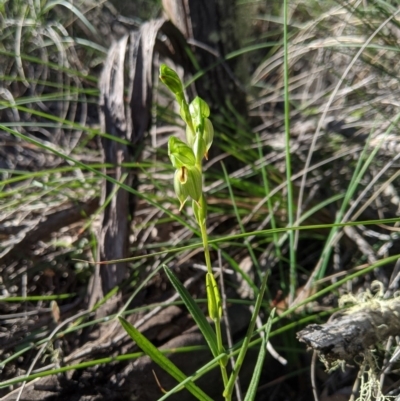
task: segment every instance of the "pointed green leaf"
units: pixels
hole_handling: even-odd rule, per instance
[[[267,345],[273,317],[275,313],[275,309],[273,309],[270,314],[267,324],[262,335],[262,341],[260,349],[255,368],[253,372],[252,378],[247,391],[244,401],[253,401],[255,398],[258,386],[259,381],[261,374],[264,361],[266,354]]]
[[[157,349],[148,339],[126,320],[119,316],[119,321],[128,334],[145,353],[157,364],[179,382],[183,382],[187,377],[176,365]],[[194,383],[190,381],[185,381],[184,386],[198,399],[202,401],[212,401],[212,399],[207,395]]]
[[[202,136],[204,129],[204,119],[208,117],[210,113],[209,107],[205,101],[198,97],[197,97],[189,104],[189,109],[195,132]]]
[[[194,143],[195,139],[195,134],[192,130],[188,124],[186,127],[186,140],[189,147],[193,148]]]
[[[197,96],[190,104],[189,107],[190,112],[193,119],[198,118],[200,117],[205,118],[209,117],[210,113],[210,110],[208,104],[201,98]]]
[[[183,92],[183,86],[181,81],[179,77],[175,71],[164,64],[161,64],[160,69],[160,76],[159,74],[160,79],[169,89],[175,96],[180,96]]]
[[[221,319],[222,313],[222,306],[221,299],[216,281],[212,273],[206,273],[206,285],[208,305],[209,315],[212,320],[216,321]]]
[[[209,362],[197,370],[193,375],[188,377],[178,385],[173,388],[166,393],[165,395],[158,399],[158,401],[162,401],[166,400],[169,396],[179,391],[186,382],[190,380],[194,381],[201,377],[209,371],[213,369],[217,366],[219,361],[225,358],[226,358],[226,354],[220,354],[220,355]]]
[[[171,135],[168,142],[168,154],[170,158],[171,162],[175,168],[179,168],[184,166],[189,167],[195,166],[196,162],[196,159],[192,149],[185,143],[181,140]]]
[[[219,355],[216,337],[215,333],[212,328],[206,317],[185,287],[184,287],[173,273],[168,267],[164,266],[166,274],[174,287],[181,297],[186,306],[206,340],[213,355],[215,358]]]
[[[193,145],[193,151],[196,158],[196,162],[200,165],[204,156],[205,158],[206,152],[206,143],[202,135],[198,133],[195,135],[195,139]]]
[[[211,122],[207,117],[204,121],[204,130],[203,137],[206,144],[206,158],[208,158],[208,156],[207,154],[212,144],[214,136],[214,130],[213,126]]]
[[[236,381],[238,376],[248,349],[251,338],[253,334],[256,321],[262,302],[264,295],[266,287],[268,276],[268,272],[265,272],[261,284],[260,289],[257,295],[256,301],[250,322],[244,339],[237,358],[233,371],[230,376],[228,382],[226,386],[223,394],[225,398],[231,397],[235,381]]]
[[[200,170],[195,166],[196,167],[188,167],[186,173],[187,177],[186,182],[182,183],[185,188],[185,189],[189,195],[194,201],[199,202],[202,195],[202,175]]]

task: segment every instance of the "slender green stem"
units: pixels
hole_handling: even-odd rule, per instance
[[[220,353],[225,353],[225,350],[223,346],[221,328],[220,321],[219,319],[215,321],[215,326],[217,341],[218,349]],[[226,368],[226,359],[224,358],[219,361],[219,362],[224,385],[224,388],[226,388],[228,384],[228,376]],[[229,396],[224,398],[227,400],[231,400],[231,395],[229,393]]]
[[[209,249],[208,240],[208,236],[206,226],[206,221],[205,214],[206,206],[205,197],[203,196],[199,200],[200,208],[203,212],[203,218],[198,219],[198,223],[200,228],[202,238],[205,257],[206,264],[208,273],[213,274]],[[221,354],[225,352],[223,345],[221,327],[221,323],[219,318],[214,320],[215,324],[215,329],[217,341],[218,349]],[[228,376],[225,364],[225,359],[221,359],[219,363],[224,384],[224,388],[226,388],[228,381]],[[228,401],[232,399],[230,394],[224,398]]]
[[[283,28],[284,44],[284,111],[285,133],[285,151],[287,187],[287,196],[288,226],[292,228],[294,223],[293,200],[293,194],[291,180],[292,173],[291,170],[290,142],[290,114],[289,91],[289,76],[288,53],[288,4],[287,0],[284,0],[284,24]],[[296,286],[297,284],[295,247],[294,240],[294,232],[290,229],[289,234],[290,269],[290,285],[289,304],[291,305],[295,297]]]
[[[221,298],[212,269],[206,224],[207,210],[207,205],[202,188],[202,160],[212,143],[213,135],[212,123],[208,119],[210,112],[209,107],[205,101],[197,96],[189,106],[184,95],[182,82],[176,72],[162,63],[160,69],[160,78],[175,96],[180,108],[180,115],[188,127],[186,144],[174,137],[170,138],[168,145],[168,153],[175,168],[180,169],[187,169],[188,173],[185,180],[175,175],[174,183],[175,191],[181,203],[181,208],[188,198],[192,198],[193,210],[200,229],[204,250],[206,266],[207,266],[206,283],[209,315],[215,324],[215,335],[217,342],[217,352],[221,355],[227,355],[223,346],[221,328],[222,306]],[[229,381],[226,368],[227,358],[223,357],[219,362],[225,390]],[[225,397],[226,401],[231,401],[231,392]],[[215,348],[215,338],[213,342]]]
[[[213,274],[209,249],[208,240],[208,236],[207,232],[205,219],[200,219],[202,220],[198,222],[200,228],[202,239],[207,270],[210,274]],[[200,208],[204,211],[206,207],[204,197],[202,196],[199,203],[200,203]]]

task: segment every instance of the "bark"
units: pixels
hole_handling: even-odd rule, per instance
[[[358,355],[365,355],[366,352],[377,344],[385,341],[391,336],[400,335],[400,299],[395,299],[382,301],[374,299],[369,302],[352,308],[343,316],[323,325],[313,324],[308,326],[296,334],[300,342],[305,342],[307,346],[319,352],[328,362],[332,362],[336,360],[343,360],[347,361],[351,360]]]
[[[235,3],[230,0],[210,0],[206,1],[194,0],[163,0],[162,2],[165,14],[180,30],[184,36],[192,46],[191,49],[200,68],[205,74],[195,81],[197,93],[210,104],[212,110],[220,110],[222,106],[229,110],[230,106],[226,107],[229,102],[245,118],[247,114],[247,110],[245,93],[241,88],[235,77],[239,67],[237,57],[226,61],[225,56],[241,47],[238,39],[240,24],[237,17]]]
[[[124,36],[113,44],[109,51],[100,80],[100,118],[102,131],[110,136],[101,138],[101,145],[103,149],[105,163],[111,164],[115,167],[104,172],[115,180],[135,189],[136,176],[132,168],[123,167],[122,163],[139,161],[142,140],[150,125],[153,81],[153,55],[156,50],[162,57],[167,57],[184,66],[188,64],[184,49],[185,40],[180,32],[169,22],[163,19],[156,19],[143,24],[139,31]],[[133,216],[135,205],[135,195],[106,180],[103,185],[102,203],[111,196],[111,200],[104,210],[102,225],[99,237],[99,252],[98,259],[101,263],[130,257],[129,248],[130,222]],[[92,306],[126,278],[128,273],[127,263],[122,262],[96,266],[89,290],[90,298],[88,306]],[[168,45],[158,39],[160,31],[168,38]]]

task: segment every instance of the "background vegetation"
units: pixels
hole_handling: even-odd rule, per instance
[[[309,323],[324,323],[337,309],[340,295],[364,293],[375,279],[383,284],[382,298],[394,297],[399,287],[399,165],[400,145],[398,126],[400,12],[396,1],[289,1],[288,36],[283,36],[283,2],[245,1],[235,3],[240,44],[224,58],[237,61],[233,75],[237,91],[245,96],[247,110],[235,108],[234,100],[212,107],[216,150],[205,165],[209,233],[214,267],[223,271],[226,302],[231,314],[233,345],[242,341],[262,275],[269,272],[268,286],[260,317],[263,325],[273,307],[277,308],[270,339],[272,345],[257,393],[257,400],[308,400],[312,398],[311,369],[320,401],[357,399],[361,381],[371,376],[357,376],[360,367],[373,370],[384,395],[399,396],[397,365],[389,359],[398,352],[396,338],[376,347],[374,367],[357,361],[328,375],[323,364],[315,360],[296,339],[296,332]],[[172,185],[173,169],[168,160],[166,145],[170,133],[182,134],[182,126],[166,89],[154,84],[151,126],[134,162],[124,165],[137,175],[136,206],[131,222],[129,274],[120,286],[95,303],[90,302],[90,280],[95,273],[102,213],[114,196],[102,199],[104,176],[114,174],[116,166],[104,164],[100,138],[111,137],[99,128],[99,77],[112,41],[161,14],[160,2],[109,2],[89,0],[81,1],[1,1],[0,90],[0,260],[0,343],[1,395],[5,397],[26,380],[60,374],[73,399],[119,399],[117,394],[132,394],[145,401],[162,397],[160,386],[169,391],[174,385],[156,371],[159,383],[151,376],[137,388],[129,374],[129,366],[148,366],[137,348],[116,328],[115,313],[124,313],[158,346],[174,350],[177,363],[198,361],[203,366],[211,359],[200,341],[173,342],[183,333],[193,333],[193,324],[160,268],[164,263],[175,271],[204,308],[203,265],[199,235],[191,211],[179,212]],[[260,342],[255,342],[241,381],[246,389]],[[122,296],[113,312],[100,312],[117,291]],[[199,384],[206,392],[220,383],[208,373]],[[361,399],[376,399],[377,382],[370,380],[371,395],[364,392]],[[195,67],[195,78],[210,73]],[[184,365],[190,375],[200,366]],[[287,80],[284,66],[285,48],[288,54]],[[121,189],[128,176],[120,177]]]

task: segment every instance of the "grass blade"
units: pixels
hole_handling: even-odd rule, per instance
[[[289,87],[289,62],[288,49],[289,45],[288,32],[288,1],[284,0],[283,8],[284,18],[283,30],[284,44],[284,114],[285,136],[285,150],[287,189],[287,203],[288,225],[290,227],[294,227],[293,193],[292,184],[292,169],[290,143],[290,110]],[[297,284],[296,257],[295,249],[294,232],[289,230],[289,244],[290,266],[289,305],[294,301]]]
[[[225,389],[223,394],[225,398],[229,399],[232,393],[235,382],[237,380],[240,370],[242,366],[253,334],[256,321],[261,305],[263,300],[267,282],[268,276],[268,272],[265,272],[262,281],[259,292],[257,296],[256,301],[251,319],[237,359],[235,365],[234,369],[230,377],[227,385]],[[267,325],[270,323],[268,321]]]
[[[181,297],[186,306],[206,340],[213,355],[215,358],[219,355],[216,336],[210,324],[206,318],[204,314],[199,307],[194,301],[190,294],[173,273],[168,267],[164,266],[164,269],[170,281],[174,287]]]
[[[67,1],[61,0],[57,0],[47,4],[43,9],[41,14],[46,14],[53,8],[58,5],[66,8],[70,10],[80,20],[93,35],[98,36],[98,33],[94,26],[93,26],[79,9],[69,2]]]
[[[181,383],[170,390],[163,396],[157,401],[162,401],[166,400],[169,396],[179,391],[182,386],[183,385],[188,381],[193,381],[200,377],[217,366],[218,366],[218,361],[225,358],[225,354],[220,354],[218,357],[212,360],[202,367],[195,372],[194,374],[183,381]]]
[[[253,372],[252,378],[247,391],[244,401],[253,401],[255,398],[260,377],[265,357],[267,353],[266,351],[267,347],[268,340],[273,318],[275,313],[275,309],[273,309],[270,314],[267,324],[262,334],[262,342],[254,371]]]
[[[155,347],[148,339],[126,320],[119,316],[119,321],[128,334],[145,353],[158,365],[167,372],[179,382],[184,381],[187,377],[181,370]],[[212,399],[208,396],[196,385],[192,382],[186,381],[184,385],[190,393],[194,395],[198,399],[202,401],[212,401]]]

